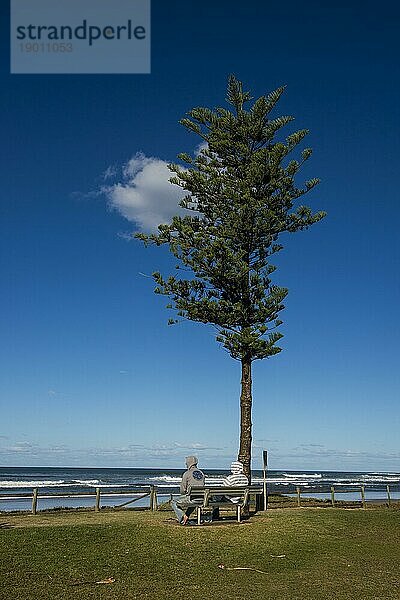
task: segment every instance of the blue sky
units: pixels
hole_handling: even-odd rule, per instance
[[[236,456],[238,439],[240,366],[219,347],[210,328],[188,322],[169,328],[165,298],[154,295],[152,280],[145,276],[158,269],[166,273],[173,263],[166,249],[144,249],[137,240],[128,242],[125,235],[171,213],[176,197],[166,182],[165,165],[183,151],[194,152],[199,142],[177,123],[192,106],[217,106],[223,104],[227,75],[233,71],[258,96],[286,83],[287,89],[275,113],[295,115],[294,128],[309,128],[314,154],[303,177],[319,176],[323,182],[307,198],[313,210],[325,209],[329,216],[310,230],[284,238],[285,249],[278,258],[274,281],[290,289],[282,317],[283,351],[275,358],[254,363],[254,467],[259,466],[262,448],[270,449],[270,468],[294,469],[399,470],[399,430],[400,422],[398,354],[400,327],[398,158],[400,154],[398,34],[400,8],[394,3],[353,2],[324,5],[319,2],[270,4],[253,0],[236,6],[226,0],[210,3],[152,0],[152,75],[9,75],[7,12],[2,4],[1,100],[0,123],[2,133],[0,351],[1,386],[0,461],[3,465],[33,465],[181,467],[184,455],[197,451],[204,467],[224,467]]]

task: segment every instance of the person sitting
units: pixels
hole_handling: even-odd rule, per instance
[[[223,479],[223,485],[229,487],[246,487],[249,483],[247,476],[244,473],[244,467],[242,462],[238,461],[233,461],[231,464],[231,474]],[[223,495],[218,497],[214,497],[214,501],[224,501],[228,500],[234,503],[238,503],[240,501],[240,497],[235,497],[225,498]],[[212,513],[210,521],[217,520],[219,517],[219,507],[214,507]]]
[[[249,484],[248,477],[244,473],[244,466],[242,462],[238,461],[233,461],[231,464],[231,474],[225,478],[224,478],[223,482],[225,486],[238,487],[245,487]],[[235,498],[230,498],[231,502],[237,503],[240,501],[240,497]]]
[[[200,487],[204,486],[205,476],[201,470],[197,468],[198,460],[196,456],[189,456],[185,458],[187,469],[183,474],[180,486],[180,496],[174,500],[171,501],[171,506],[176,514],[177,520],[181,525],[186,525],[190,515],[193,511],[196,505],[191,504],[190,497],[190,489],[193,487]]]

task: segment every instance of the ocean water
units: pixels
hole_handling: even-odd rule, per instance
[[[138,496],[141,492],[126,494],[132,488],[151,485],[157,486],[158,499],[162,502],[170,498],[170,495],[179,493],[179,484],[184,469],[107,468],[17,467],[0,467],[0,511],[21,510],[30,510],[31,504],[32,488],[39,488],[38,510],[60,506],[66,507],[94,506],[94,488],[101,488],[102,506],[115,506]],[[339,500],[360,500],[360,486],[365,485],[366,500],[386,499],[386,486],[390,486],[390,493],[393,500],[400,499],[400,472],[377,472],[301,471],[284,471],[272,470],[268,472],[267,483],[269,493],[278,493],[293,494],[299,486],[303,497],[329,498],[331,485],[335,486],[335,497]],[[222,470],[206,470],[206,483],[210,485],[218,485],[229,472]],[[252,483],[256,485],[263,483],[262,472],[255,470],[252,474]],[[131,506],[148,506],[149,498],[143,498]],[[72,494],[78,492],[86,497],[78,497],[61,498],[56,496]],[[119,492],[108,497],[107,492]]]

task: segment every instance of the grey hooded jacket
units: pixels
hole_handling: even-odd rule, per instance
[[[197,458],[193,456],[188,456],[190,457],[186,457],[186,466],[188,467],[187,471],[183,474],[182,479],[180,486],[180,493],[183,495],[187,495],[189,492],[191,487],[197,486],[204,486],[205,480],[205,475],[201,470],[197,468]]]

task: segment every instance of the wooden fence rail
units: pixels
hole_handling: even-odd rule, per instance
[[[38,500],[61,498],[93,498],[94,502],[94,511],[99,511],[101,507],[101,499],[116,496],[130,496],[135,495],[135,497],[118,505],[114,505],[113,508],[116,509],[126,506],[146,497],[149,497],[149,509],[153,511],[157,510],[157,489],[155,485],[149,485],[115,491],[106,491],[98,487],[92,492],[76,492],[72,491],[65,493],[54,493],[39,494],[40,488],[37,487],[33,488],[31,493],[12,493],[0,494],[0,501],[23,499],[27,500],[31,499],[31,510],[32,514],[37,514],[38,510]]]
[[[343,489],[331,486],[330,490],[331,498],[331,505],[334,507],[337,501],[336,494],[349,493],[353,493],[359,491],[360,495],[360,500],[359,500],[362,504],[363,508],[367,508],[367,501],[365,492],[367,485],[362,485],[357,488],[357,487],[350,489]],[[391,505],[391,500],[390,487],[388,484],[386,487],[386,503],[389,508]],[[300,507],[301,505],[301,487],[297,485],[296,490],[297,505]],[[313,492],[307,490],[306,493],[312,497]],[[313,493],[318,494],[318,491]]]
[[[148,509],[155,511],[158,507],[158,488],[154,485],[148,485],[146,486],[137,486],[127,489],[113,491],[104,489],[97,487],[91,492],[78,492],[72,491],[64,493],[51,493],[41,494],[38,487],[32,488],[32,492],[28,493],[4,493],[0,494],[0,501],[23,499],[27,500],[31,500],[31,510],[32,514],[37,514],[39,500],[61,498],[93,498],[94,509],[97,513],[101,508],[101,500],[115,496],[130,496],[135,495],[135,497],[114,506],[112,507],[117,510],[144,498],[149,496],[149,504]],[[341,489],[331,485],[330,492],[331,505],[335,507],[337,500],[336,494],[360,492],[360,501],[364,509],[367,507],[366,491],[367,485],[363,485],[350,489]],[[314,493],[308,489],[303,491],[300,486],[297,486],[295,496],[297,500],[297,506],[302,507],[302,499],[306,493],[309,498]],[[389,508],[392,502],[390,486],[386,485],[386,503]],[[173,494],[169,492],[170,500],[172,500]],[[256,509],[262,508],[256,504]],[[317,495],[322,492],[313,492]],[[163,491],[161,495],[166,495]]]

